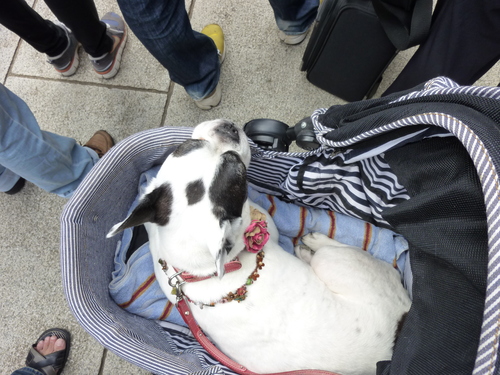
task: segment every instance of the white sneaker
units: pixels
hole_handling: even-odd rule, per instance
[[[219,105],[222,95],[222,91],[220,85],[220,83],[218,83],[213,93],[206,97],[200,100],[195,101],[195,104],[200,108],[206,110],[208,110]]]
[[[296,45],[302,42],[306,37],[309,30],[308,28],[305,32],[298,34],[291,35],[287,34],[280,30],[279,31],[278,35],[281,40],[286,44],[291,45]]]

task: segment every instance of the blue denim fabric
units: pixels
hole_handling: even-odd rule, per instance
[[[214,91],[219,79],[220,71],[217,49],[212,39],[198,32],[192,30],[186,9],[184,0],[118,0],[121,11],[129,27],[154,57],[168,70],[171,80],[184,87],[187,92],[193,99],[200,100]]]
[[[306,31],[313,22],[316,16],[319,3],[319,0],[269,0],[270,4],[273,9],[278,28],[286,34],[294,35],[295,34],[300,34]]]
[[[220,65],[215,45],[210,38],[192,29],[185,7],[185,0],[118,0],[121,11],[129,27],[148,50],[168,71],[172,81],[184,87],[187,93],[195,100],[203,99],[214,91],[219,80],[220,72]],[[319,0],[270,0],[275,16],[278,27],[287,34],[296,34],[306,31],[315,18]],[[245,6],[243,1],[241,6]]]
[[[24,367],[22,368],[17,370],[12,373],[11,375],[44,375],[43,373],[35,369],[28,367]]]
[[[99,159],[95,151],[77,144],[74,139],[41,130],[33,114],[25,102],[0,83],[0,193],[10,190],[21,177],[45,190],[66,198],[70,197],[73,192],[85,176]]]

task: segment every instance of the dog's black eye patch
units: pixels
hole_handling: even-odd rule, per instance
[[[209,189],[209,198],[213,205],[213,213],[221,222],[225,220],[230,220],[241,217],[243,205],[247,197],[247,189],[246,168],[238,154],[233,151],[228,151],[221,155],[221,162],[218,166],[215,176]]]
[[[186,188],[186,196],[188,201],[188,205],[192,205],[200,201],[203,197],[205,193],[205,188],[202,180],[201,179],[189,183]]]
[[[184,142],[178,146],[172,154],[173,157],[180,157],[186,155],[195,150],[199,149],[203,147],[206,141],[205,140],[195,139],[189,139]]]

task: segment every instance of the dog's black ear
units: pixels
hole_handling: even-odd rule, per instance
[[[164,226],[168,223],[171,214],[172,196],[172,191],[169,184],[165,183],[155,189],[143,197],[136,208],[133,211],[125,220],[113,226],[109,233],[107,235],[108,238],[113,236],[125,229],[143,224],[149,222]]]

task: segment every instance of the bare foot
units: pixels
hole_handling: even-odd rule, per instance
[[[58,338],[55,336],[49,336],[51,337],[46,337],[45,340],[42,340],[38,342],[36,346],[36,350],[42,355],[45,356],[52,353],[63,350],[66,348],[66,343],[64,339]]]
[[[36,343],[31,346],[25,361],[26,366],[35,369],[44,374],[58,374],[62,372],[66,364],[69,354],[71,343],[71,334],[64,329],[58,328],[52,328],[42,333]]]

